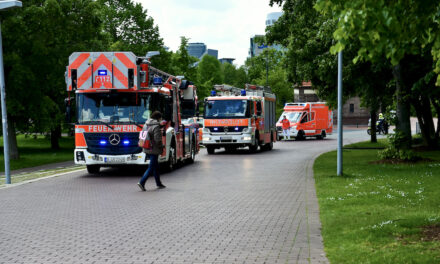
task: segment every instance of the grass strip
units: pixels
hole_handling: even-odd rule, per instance
[[[54,150],[50,148],[50,140],[41,135],[36,138],[32,137],[34,136],[26,137],[23,135],[17,135],[17,142],[20,158],[17,160],[10,160],[10,169],[13,170],[38,166],[47,164],[73,160],[74,141],[74,137],[64,137],[59,140],[60,149]],[[0,157],[0,171],[4,173],[4,162],[3,139],[4,138],[0,137],[0,144],[1,150]]]
[[[340,177],[336,176],[336,151],[323,154],[314,163],[314,173],[320,210],[325,251],[331,263],[440,263],[440,238],[435,232],[432,237],[435,227],[440,227],[440,151],[433,151],[420,153],[423,158],[428,158],[433,161],[413,164],[377,164],[373,162],[378,160],[377,150],[365,149],[344,149],[343,154],[343,168],[344,176]],[[366,142],[354,145],[365,147],[377,147],[384,143],[373,144]],[[427,237],[428,232],[431,236]]]

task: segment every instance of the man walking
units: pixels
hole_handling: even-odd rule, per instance
[[[283,132],[283,134],[284,139],[285,141],[287,136],[287,139],[290,139],[290,122],[286,117],[286,115],[284,115],[282,121],[281,120]]]
[[[139,181],[138,185],[142,191],[146,191],[145,184],[149,176],[153,174],[155,178],[156,184],[159,189],[162,189],[166,187],[161,182],[159,173],[159,169],[158,156],[162,153],[163,149],[162,136],[160,125],[160,122],[162,118],[162,114],[158,111],[154,111],[151,115],[150,119],[147,120],[144,126],[147,126],[147,130],[148,136],[151,142],[151,148],[146,149],[145,147],[142,151],[148,155],[150,162],[147,170]]]

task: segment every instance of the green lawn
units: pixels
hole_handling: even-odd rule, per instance
[[[20,159],[16,160],[10,160],[10,169],[13,170],[37,166],[46,164],[66,161],[73,160],[74,138],[72,137],[64,137],[60,139],[60,149],[55,151],[55,150],[50,149],[50,140],[45,138],[44,136],[39,136],[35,139],[32,137],[25,138],[24,134],[16,137],[20,155]],[[0,137],[0,171],[4,173],[4,162],[3,137]]]
[[[378,150],[366,149],[348,149],[343,151],[343,177],[336,177],[336,152],[325,153],[318,158],[313,166],[320,209],[325,250],[331,263],[440,263],[440,238],[437,234],[437,240],[427,239],[423,232],[425,226],[437,226],[437,233],[440,228],[440,151],[424,152],[420,154],[425,158],[429,158],[434,161],[414,164],[384,164],[370,163],[378,160],[377,154]],[[363,143],[357,145],[363,147],[383,147],[383,141],[378,144]]]

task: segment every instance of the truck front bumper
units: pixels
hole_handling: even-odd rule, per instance
[[[144,152],[135,154],[119,155],[109,155],[93,154],[88,152],[87,149],[75,149],[74,154],[74,158],[75,164],[86,165],[96,165],[107,166],[130,165],[149,165],[149,160]]]
[[[255,137],[251,134],[211,134],[209,135],[203,135],[203,139],[202,141],[203,145],[207,146],[210,145],[215,145],[220,147],[226,145],[240,145],[244,146],[251,145],[253,141],[253,137]]]

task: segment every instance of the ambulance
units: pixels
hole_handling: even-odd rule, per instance
[[[284,111],[281,115],[277,123],[277,139],[279,140],[283,138],[282,122],[281,122],[285,115],[290,122],[290,137],[298,140],[302,140],[308,137],[315,137],[318,139],[322,139],[331,134],[333,130],[333,113],[326,104],[325,102],[307,102],[303,103],[285,103]]]
[[[213,154],[216,149],[225,148],[225,150],[230,152],[242,147],[248,147],[251,152],[256,152],[259,148],[263,150],[271,150],[276,139],[276,96],[271,92],[270,88],[246,84],[245,90],[227,85],[215,85],[210,97],[205,98],[204,115],[204,123],[202,143],[207,149],[208,154]]]

